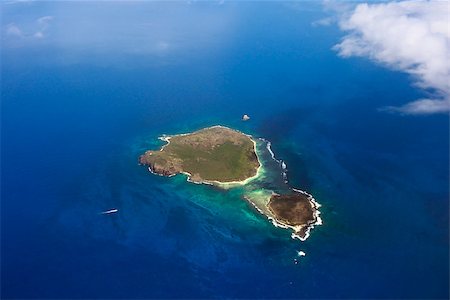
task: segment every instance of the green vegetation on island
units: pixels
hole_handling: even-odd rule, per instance
[[[255,143],[250,136],[244,134],[226,127],[219,126],[215,126],[196,131],[192,133],[165,137],[161,139],[169,142],[158,151],[148,151],[140,157],[140,163],[149,166],[150,170],[155,173],[166,176],[171,176],[180,173],[188,174],[191,180],[195,182],[223,183],[240,182],[255,176],[260,165],[256,154]]]

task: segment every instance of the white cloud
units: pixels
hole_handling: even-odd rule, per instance
[[[21,37],[23,36],[23,32],[22,31],[19,27],[12,23],[11,23],[6,26],[6,35],[8,36]]]
[[[330,17],[326,17],[326,18],[319,19],[315,21],[314,21],[310,24],[314,27],[321,26],[328,26],[335,22],[334,18]]]
[[[41,17],[37,19],[37,22],[42,25],[44,26],[48,26],[49,22],[55,17],[52,16],[43,16],[45,17]]]
[[[33,35],[36,38],[41,39],[45,37],[45,33],[47,30],[51,21],[52,21],[54,17],[52,16],[45,16],[37,19],[37,23],[39,24],[39,28],[37,32]]]
[[[450,40],[450,31],[448,27],[448,3],[444,1],[404,1],[378,4],[360,4],[347,16],[340,23],[341,29],[348,32],[341,42],[333,48],[343,57],[356,56],[366,56],[391,68],[404,71],[414,76],[418,85],[423,88],[431,88],[436,94],[436,99],[421,99],[400,107],[389,107],[388,110],[412,114],[425,114],[450,112],[450,52],[448,47]]]
[[[44,38],[44,36],[43,32],[39,31],[37,32],[32,36],[39,39]]]
[[[403,114],[427,114],[444,113],[448,113],[450,105],[450,99],[444,99],[440,100],[436,99],[421,99],[416,101],[411,102],[399,107],[390,106],[379,109],[382,111],[393,112],[397,112]]]
[[[34,0],[13,0],[11,1],[7,1],[3,3],[9,5],[15,4],[28,3],[30,3],[36,1]]]
[[[45,37],[51,21],[53,20],[53,16],[45,16],[37,19],[33,25],[33,29],[28,28],[28,30],[24,30],[21,28],[25,27],[21,25],[20,27],[14,23],[9,23],[11,24],[6,25],[5,30],[6,36],[11,37],[17,39],[28,41],[35,39],[42,39]]]

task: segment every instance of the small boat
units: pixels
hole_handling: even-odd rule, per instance
[[[112,209],[99,213],[102,214],[108,214],[117,213],[118,211],[118,209]]]

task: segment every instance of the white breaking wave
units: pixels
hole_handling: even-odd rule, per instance
[[[282,160],[280,158],[280,160],[276,158],[274,153],[272,149],[271,148],[271,143],[269,140],[262,138],[258,138],[261,140],[266,143],[266,147],[268,151],[271,155],[272,159],[278,163],[279,164],[282,171],[281,172],[282,175],[285,183],[288,183],[287,168],[287,167],[286,163]]]

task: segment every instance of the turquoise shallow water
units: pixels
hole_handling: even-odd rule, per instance
[[[411,86],[411,78],[375,65],[364,59],[341,59],[331,48],[342,36],[335,27],[313,27],[310,23],[328,14],[314,4],[304,7],[273,3],[232,3],[221,7],[205,3],[190,5],[151,3],[107,3],[94,15],[96,3],[75,4],[50,2],[3,7],[2,25],[27,20],[30,27],[39,16],[54,15],[55,26],[48,28],[48,39],[28,45],[2,44],[1,89],[1,246],[2,298],[402,298],[448,298],[448,151],[448,116],[411,117],[378,112],[379,106],[398,105],[426,96],[426,92]],[[286,163],[289,185],[311,192],[320,204],[324,224],[314,229],[305,243],[291,238],[288,230],[276,228],[241,197],[243,189],[227,190],[187,183],[184,176],[165,178],[152,175],[136,161],[142,151],[161,147],[160,135],[188,132],[219,123],[271,141],[275,156]],[[264,185],[279,187],[283,185],[278,162],[274,164]],[[166,40],[172,52],[152,52],[150,41]],[[119,213],[104,216],[98,213],[115,207]],[[240,120],[244,112],[252,118],[247,123]],[[305,257],[297,257],[299,249],[307,253]]]

